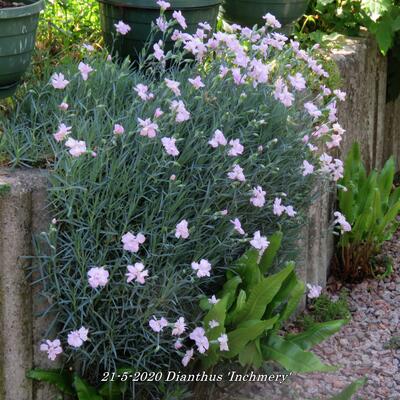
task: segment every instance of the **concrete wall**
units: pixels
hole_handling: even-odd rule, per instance
[[[37,317],[47,306],[47,301],[38,295],[39,288],[32,289],[28,281],[24,268],[30,261],[21,257],[32,254],[32,236],[48,228],[50,219],[46,211],[46,197],[47,181],[44,171],[12,171],[0,169],[0,400],[52,400],[57,397],[46,387],[26,379],[25,372],[34,366],[49,367],[46,356],[38,351],[40,340],[45,337],[48,326],[44,320]],[[380,55],[374,42],[366,38],[361,39],[349,39],[342,49],[334,51],[332,55],[340,69],[343,79],[343,87],[348,94],[346,103],[340,103],[339,114],[340,122],[347,131],[342,153],[346,153],[353,141],[357,140],[362,144],[363,152],[369,166],[380,166],[387,155],[393,153],[400,157],[400,103],[385,105],[386,89],[386,59]],[[334,205],[334,193],[325,187],[319,187],[320,195],[311,208],[309,224],[304,227],[304,233],[301,245],[303,262],[299,270],[301,276],[306,282],[324,285],[333,249],[333,237],[329,229]],[[10,185],[9,192],[2,190],[4,184]]]

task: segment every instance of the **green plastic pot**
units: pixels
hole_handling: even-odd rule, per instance
[[[26,6],[7,8],[0,8],[0,98],[4,98],[12,95],[15,91],[22,76],[30,65],[32,52],[34,48],[36,33],[40,11],[44,8],[44,0],[17,0],[27,5]]]
[[[137,59],[138,55],[143,48],[148,38],[151,28],[151,23],[155,21],[160,14],[160,7],[156,4],[156,0],[99,0],[100,6],[100,16],[102,31],[107,47],[120,56],[124,58],[129,55],[132,59]],[[171,8],[167,10],[165,14],[168,19],[172,18],[173,11],[177,10],[181,10],[188,26],[185,32],[193,34],[196,31],[198,22],[208,22],[214,29],[216,24],[219,8],[221,0],[170,0]],[[116,35],[115,26],[113,26],[121,20],[131,26],[131,30],[126,36]],[[167,39],[166,44],[167,49],[172,47],[172,41]],[[155,42],[159,39],[155,37]]]
[[[256,24],[260,26],[266,22],[262,18],[266,13],[270,13],[276,17],[281,23],[283,27],[288,27],[293,22],[302,16],[306,10],[308,4],[308,0],[223,0],[221,7],[221,14],[224,20],[231,24],[239,24],[243,26],[252,27]]]

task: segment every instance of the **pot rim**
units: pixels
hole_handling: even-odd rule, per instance
[[[37,14],[44,9],[44,0],[37,0],[30,4],[26,4],[25,6],[16,7],[0,8],[0,21],[3,19],[8,19],[24,17],[32,15]]]
[[[131,1],[123,0],[98,0],[98,2],[107,4],[118,7],[129,8],[134,8],[154,10],[161,9],[156,2],[156,0],[129,0]],[[222,0],[170,0],[171,6],[170,10],[188,10],[196,8],[214,6],[221,4]]]

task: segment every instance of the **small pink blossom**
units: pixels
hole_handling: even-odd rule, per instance
[[[239,139],[229,140],[229,144],[231,147],[228,152],[228,155],[231,156],[237,156],[243,154],[244,148],[245,147],[241,144]]]
[[[56,89],[60,89],[61,90],[65,88],[69,83],[69,81],[65,79],[64,74],[60,73],[54,73],[51,78],[51,82],[52,86]]]
[[[47,352],[48,356],[48,358],[52,361],[54,361],[57,357],[57,356],[63,352],[63,350],[61,346],[61,343],[59,339],[55,339],[54,341],[46,340],[46,342],[41,344],[40,347],[40,351]]]
[[[78,68],[81,74],[83,80],[86,81],[88,78],[90,73],[94,71],[92,67],[89,65],[82,62],[80,62],[78,66]]]
[[[195,89],[199,89],[204,87],[205,86],[203,82],[202,81],[200,76],[198,76],[194,78],[195,79],[189,78],[188,80],[193,86]]]
[[[244,175],[243,170],[239,165],[234,165],[232,171],[228,173],[228,178],[232,180],[237,180],[243,182],[246,180]]]
[[[109,272],[104,268],[106,267],[92,267],[88,272],[88,280],[89,284],[92,288],[103,287],[108,283],[109,276]]]
[[[183,317],[181,317],[174,323],[174,327],[172,331],[172,335],[175,336],[179,336],[184,333],[186,329],[186,325],[185,320]]]
[[[68,103],[64,102],[62,102],[59,106],[58,105],[59,109],[63,111],[67,111],[69,107]]]
[[[234,228],[239,234],[244,235],[245,233],[245,232],[242,228],[240,220],[238,218],[234,218],[236,219],[230,221],[234,226]]]
[[[131,27],[127,24],[126,24],[122,21],[120,21],[116,24],[113,25],[115,26],[117,33],[118,33],[122,35],[126,35],[130,30],[131,32]]]
[[[294,209],[293,206],[289,205],[290,206],[286,206],[285,209],[286,214],[290,217],[294,217],[297,213]]]
[[[175,237],[177,238],[181,238],[186,239],[189,237],[188,223],[187,220],[184,219],[176,225]]]
[[[337,211],[333,213],[335,217],[334,224],[339,224],[341,228],[342,232],[349,232],[352,230],[351,226],[347,221],[344,215],[341,213]]]
[[[59,142],[65,139],[65,137],[71,133],[71,129],[73,129],[69,126],[67,126],[63,123],[62,122],[59,126],[57,131],[53,136],[57,142]]]
[[[200,353],[204,353],[209,347],[209,343],[207,337],[205,336],[205,332],[204,328],[200,327],[197,327],[190,333],[189,338],[196,342],[196,344]]]
[[[182,29],[186,29],[187,27],[186,21],[184,17],[181,12],[182,11],[174,11],[172,15],[172,16],[178,23],[182,28]]]
[[[220,345],[220,351],[229,351],[228,340],[228,336],[225,334],[223,334],[217,339]]]
[[[226,216],[228,213],[228,211],[229,210],[225,209],[220,212],[222,214],[220,215]]]
[[[139,250],[140,245],[144,243],[146,239],[144,235],[142,233],[138,233],[136,236],[130,232],[128,232],[122,236],[123,249],[130,252],[137,253]]]
[[[208,302],[213,305],[217,304],[220,300],[221,299],[217,299],[215,295],[212,295],[211,298],[208,299]]]
[[[199,278],[204,277],[210,277],[211,265],[208,260],[202,259],[201,258],[200,263],[194,262],[191,263],[191,266],[194,271],[197,271],[197,275]]]
[[[149,138],[153,138],[156,136],[158,128],[158,124],[154,123],[148,118],[145,120],[138,118],[139,125],[143,128],[139,131],[141,136],[146,136]]]
[[[194,351],[193,349],[189,349],[191,350],[187,350],[183,358],[182,359],[182,364],[185,368],[187,366],[190,361],[191,361],[193,357]]]
[[[179,88],[180,84],[179,82],[165,78],[164,80],[168,88],[177,96],[179,96],[181,93]]]
[[[87,43],[83,44],[83,48],[87,50],[88,52],[92,52],[96,49],[92,46],[94,45],[89,44],[85,44]]]
[[[157,319],[154,315],[153,318],[149,321],[149,325],[154,332],[158,333],[162,331],[168,324],[168,321],[163,317],[158,320]]]
[[[174,174],[172,174],[169,179],[172,181],[175,181],[176,179],[176,175]]]
[[[211,147],[216,148],[220,145],[224,147],[227,143],[227,141],[222,131],[221,131],[217,129],[214,133],[213,137],[212,138],[208,143],[209,143]]]
[[[183,346],[182,342],[181,342],[179,338],[174,344],[174,348],[177,350],[181,349]]]
[[[281,216],[285,210],[285,206],[284,206],[280,203],[282,202],[281,198],[275,198],[273,205],[273,211],[274,215]]]
[[[162,49],[163,43],[160,39],[157,44],[156,42],[153,46],[154,53],[154,57],[159,61],[162,61],[165,57],[164,50]]]
[[[303,168],[302,166],[303,172],[303,176],[306,176],[312,174],[314,171],[314,166],[311,164],[306,160],[304,160],[303,163]]]
[[[170,106],[171,111],[172,111],[176,112],[176,116],[175,121],[179,123],[186,121],[190,119],[190,112],[187,111],[183,102],[180,99],[179,101],[173,100],[171,103],[171,108]]]
[[[263,253],[268,247],[270,243],[265,236],[261,236],[260,231],[256,231],[253,238],[250,242],[251,245],[261,253]]]
[[[147,269],[146,271],[144,264],[142,263],[136,263],[133,265],[128,265],[127,268],[128,272],[125,274],[127,277],[127,283],[129,283],[133,280],[134,280],[140,284],[145,284],[145,279],[149,274]]]
[[[113,133],[116,135],[122,135],[125,131],[124,127],[123,126],[119,124],[115,124],[114,127]]]
[[[295,90],[300,91],[304,90],[306,87],[306,82],[302,74],[298,72],[294,76],[290,75],[289,76],[289,80],[291,84]]]
[[[344,92],[338,89],[334,90],[333,92],[337,97],[340,101],[345,101],[346,97],[346,92]]]
[[[263,18],[266,22],[266,25],[271,27],[274,28],[281,28],[281,23],[277,20],[275,16],[269,13],[267,13],[267,14],[263,16]]]
[[[321,116],[322,114],[322,112],[317,108],[319,107],[315,106],[312,102],[306,102],[304,105],[304,107],[311,117],[317,118]]]
[[[253,196],[250,200],[250,201],[254,206],[259,207],[263,207],[265,203],[265,198],[266,192],[264,191],[263,190],[261,186],[258,186],[252,189]]]
[[[168,9],[169,7],[170,9],[171,4],[168,2],[162,0],[158,0],[157,3],[160,7],[162,11],[164,11]]]
[[[158,109],[157,107],[154,113],[154,117],[157,118],[161,117],[164,113],[161,109],[161,108],[158,107]]]
[[[164,148],[167,153],[168,154],[172,156],[178,156],[180,153],[175,144],[176,143],[176,139],[174,138],[163,137],[161,140],[162,144],[163,144]]]
[[[318,285],[307,284],[308,292],[307,297],[311,299],[316,298],[317,298],[321,295],[322,289],[322,287]]]
[[[68,334],[67,341],[70,346],[77,348],[81,347],[85,341],[89,340],[88,339],[87,334],[88,336],[88,329],[81,327],[80,329],[76,331],[72,331]]]
[[[143,101],[147,101],[152,99],[154,98],[154,94],[150,92],[148,86],[143,84],[139,83],[134,88],[138,95]]]
[[[212,329],[219,326],[220,325],[218,321],[214,320],[212,320],[209,322],[209,326],[211,330]]]
[[[79,141],[72,138],[70,138],[65,142],[65,146],[69,148],[69,153],[74,157],[78,157],[83,154],[87,153],[87,149],[85,141]]]
[[[165,19],[165,18],[161,16],[156,19],[156,24],[158,28],[159,28],[162,33],[166,32],[168,28],[168,23]]]

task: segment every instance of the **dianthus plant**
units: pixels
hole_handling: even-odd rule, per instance
[[[272,30],[275,20],[267,14],[265,27],[251,29],[232,26],[230,32],[211,32],[208,24],[200,24],[194,36],[182,31],[184,16],[175,13],[175,20],[166,21],[162,10],[156,29],[163,28],[163,39],[151,45],[154,51],[132,71],[127,60],[121,65],[105,54],[91,52],[77,65],[63,65],[48,82],[33,90],[19,106],[14,119],[6,125],[2,146],[15,163],[31,164],[46,159],[52,166],[50,198],[54,217],[49,233],[43,236],[51,246],[51,255],[41,255],[40,264],[44,294],[52,300],[57,332],[49,332],[41,347],[53,359],[60,358],[94,374],[126,365],[143,370],[190,367],[199,354],[207,354],[209,344],[201,323],[204,313],[197,305],[205,294],[213,302],[227,268],[250,247],[262,254],[269,245],[268,235],[280,228],[284,234],[281,254],[275,269],[297,252],[296,243],[317,177],[329,173],[335,181],[342,176],[342,163],[325,153],[339,144],[344,131],[337,122],[336,105],[346,94],[324,86],[327,73],[318,60],[318,49],[302,50],[297,43]],[[122,21],[116,25],[117,36],[130,32]],[[168,52],[163,45],[169,34],[176,43]],[[230,346],[223,336],[220,340],[222,350]]]

